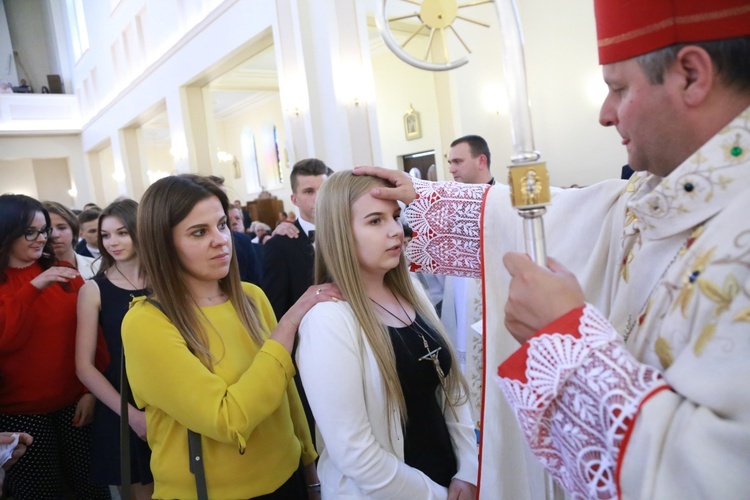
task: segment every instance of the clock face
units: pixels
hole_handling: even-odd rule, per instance
[[[393,37],[399,40],[400,49],[414,58],[428,63],[449,65],[452,61],[471,53],[471,49],[458,31],[469,29],[473,25],[489,28],[489,24],[466,16],[464,10],[484,4],[494,3],[494,0],[482,0],[460,3],[456,0],[391,0],[391,4],[402,13],[387,17],[386,28]],[[385,12],[387,0],[381,0]]]

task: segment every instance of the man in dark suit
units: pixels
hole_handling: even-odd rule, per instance
[[[274,236],[263,245],[263,267],[262,288],[270,301],[278,320],[285,314],[313,283],[314,261],[314,206],[318,191],[331,170],[319,159],[306,159],[298,162],[293,167],[290,179],[292,191],[291,202],[299,208],[299,216],[293,223],[287,222],[280,224],[274,232]],[[314,441],[315,435],[315,421],[298,374],[294,376],[295,381],[311,432]],[[283,234],[277,234],[285,229],[289,229]]]
[[[242,219],[244,230],[243,232],[248,232],[249,229],[252,222],[252,219],[249,213],[245,207],[243,207],[241,200],[234,200],[234,206],[241,211],[240,212]]]
[[[81,212],[78,216],[80,230],[79,234],[80,240],[75,247],[75,252],[80,255],[88,257],[97,258],[101,255],[98,246],[98,220],[102,211],[97,207],[92,207]]]
[[[291,202],[299,208],[299,215],[293,226],[298,234],[297,238],[278,234],[272,237],[264,246],[262,287],[269,299],[276,315],[279,320],[286,312],[302,295],[313,282],[314,256],[314,208],[316,196],[329,171],[328,167],[319,159],[306,159],[298,162],[293,167],[290,179],[292,191]]]
[[[262,282],[263,259],[262,261],[263,250],[262,245],[254,243],[248,234],[232,230],[232,235],[240,273],[241,280],[247,282],[260,286]]]

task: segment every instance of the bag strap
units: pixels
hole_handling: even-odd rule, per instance
[[[121,412],[120,425],[120,462],[121,494],[122,498],[127,499],[131,498],[131,474],[130,443],[130,435],[128,411],[130,392],[130,387],[125,364],[124,347],[121,350],[121,367],[120,374],[121,378],[120,389],[120,408]]]
[[[193,431],[188,429],[188,449],[190,457],[190,471],[195,475],[196,487],[198,496],[198,500],[208,500],[206,480],[205,475],[203,461],[201,435]]]
[[[130,386],[128,381],[123,347],[121,357],[121,385],[120,389],[121,401],[121,424],[120,428],[121,464],[122,498],[130,498],[130,432],[128,418],[128,408],[130,392]],[[198,500],[208,500],[207,487],[203,462],[201,435],[189,429],[188,430],[189,471],[195,476],[197,495]],[[162,306],[156,301],[147,297],[145,300],[164,314]],[[122,478],[128,478],[126,482]]]

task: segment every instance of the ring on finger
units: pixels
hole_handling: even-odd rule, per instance
[[[317,289],[315,294],[318,295],[320,295],[322,292],[322,288],[319,288]]]

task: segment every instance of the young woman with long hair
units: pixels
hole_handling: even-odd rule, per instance
[[[79,378],[97,398],[96,417],[92,425],[91,450],[91,475],[94,483],[106,485],[123,485],[120,470],[120,383],[122,344],[121,325],[132,298],[147,294],[137,254],[136,223],[138,203],[128,199],[114,202],[105,208],[98,220],[98,247],[101,253],[101,272],[80,289],[78,301],[78,325],[76,339],[76,367]],[[146,442],[146,422],[144,412],[137,409],[132,400],[128,410],[128,417],[131,428],[131,490],[133,498],[148,499],[153,492],[153,477],[150,470],[150,450]],[[100,327],[111,361],[103,373],[98,370],[94,362],[101,337],[97,334]]]
[[[241,281],[228,223],[229,202],[222,188],[205,177],[187,174],[160,179],[146,190],[138,210],[138,254],[151,294],[149,300],[138,299],[128,312],[122,326],[127,371],[136,404],[145,409],[156,498],[195,498],[197,485],[189,469],[187,429],[201,434],[208,496],[212,498],[250,498],[287,499],[308,498],[304,480],[317,499],[316,455],[293,379],[295,371],[290,354],[298,325],[305,313],[317,302],[342,298],[334,285],[309,289],[277,324],[270,303],[258,287]],[[298,472],[302,461],[305,478]]]
[[[323,184],[316,201],[316,282],[322,287],[335,282],[347,302],[317,304],[302,320],[297,358],[301,377],[319,432],[318,448],[321,455],[318,468],[324,498],[474,499],[476,491],[477,467],[476,439],[467,396],[468,391],[453,350],[427,297],[411,284],[403,254],[403,229],[398,220],[400,209],[396,202],[374,199],[369,190],[385,185],[384,181],[343,171],[333,175]]]
[[[84,280],[92,278],[99,270],[100,262],[92,257],[87,257],[77,254],[75,250],[80,226],[78,219],[72,211],[59,202],[46,201],[42,204],[48,212],[50,217],[52,230],[51,238],[56,258],[60,261],[68,263],[78,270]]]
[[[49,214],[39,201],[24,195],[5,194],[0,196],[0,327],[0,430],[14,432],[25,432],[34,436],[34,441],[25,454],[7,473],[6,490],[14,499],[58,499],[70,490],[80,499],[110,499],[109,488],[93,486],[89,477],[89,434],[95,399],[76,377],[74,358],[77,293],[84,283],[77,270],[56,261],[51,239],[52,229]]]

